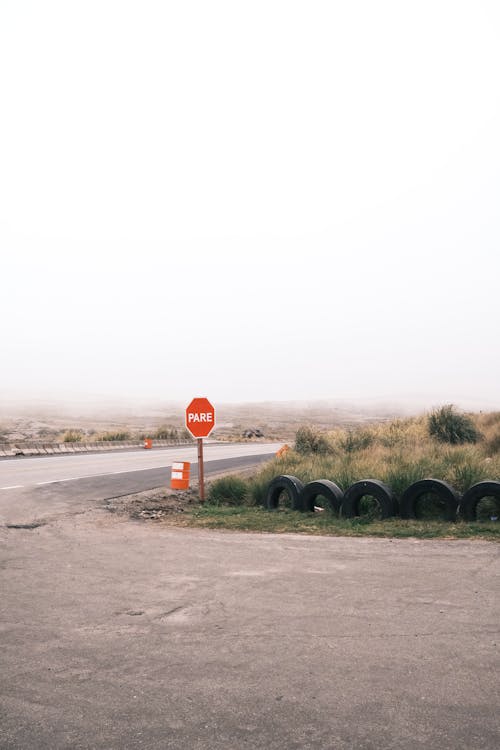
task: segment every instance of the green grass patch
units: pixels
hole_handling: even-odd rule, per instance
[[[483,539],[493,541],[500,541],[500,522],[484,522],[468,523],[461,521],[455,523],[429,520],[405,520],[397,518],[381,520],[362,517],[351,519],[341,519],[330,513],[302,513],[284,508],[276,511],[270,511],[258,506],[217,506],[205,504],[184,515],[183,525],[205,528],[267,533],[298,533],[336,536],[431,539],[435,538],[458,539]]]
[[[235,505],[241,505],[245,501],[248,490],[248,485],[244,480],[237,476],[232,475],[228,475],[212,481],[209,486],[208,495],[207,499],[209,504],[218,506],[222,504]]]

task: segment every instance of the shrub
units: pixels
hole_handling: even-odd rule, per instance
[[[126,441],[131,439],[131,433],[127,431],[117,431],[115,432],[108,432],[102,433],[99,437],[99,441]]]
[[[166,425],[162,425],[153,433],[153,438],[165,440],[178,440],[179,438],[178,430],[176,428]]]
[[[371,446],[374,441],[374,437],[370,432],[363,430],[355,431],[349,430],[344,438],[340,439],[340,446],[345,452],[349,453],[365,449]]]
[[[247,484],[243,479],[235,476],[226,476],[212,482],[209,487],[208,494],[208,502],[214,505],[226,504],[229,505],[242,505],[246,498],[248,489]]]
[[[81,442],[83,435],[82,431],[78,430],[70,429],[65,432],[62,438],[62,442]]]
[[[295,439],[295,449],[298,453],[303,454],[315,453],[324,454],[330,452],[331,447],[325,434],[309,426],[303,426],[297,431]]]
[[[428,436],[426,420],[421,417],[413,417],[404,419],[396,419],[386,423],[377,426],[377,439],[380,444],[386,448],[402,448],[419,444],[424,441]]]
[[[433,411],[429,416],[428,421],[428,428],[429,434],[440,442],[456,445],[466,443],[476,443],[479,439],[480,435],[472,419],[468,416],[457,412],[452,405],[447,405]]]

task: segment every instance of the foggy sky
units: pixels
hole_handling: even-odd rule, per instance
[[[99,395],[186,401],[199,394],[221,402],[335,398],[424,398],[433,403],[465,401],[500,405],[499,303],[500,109],[500,14],[497,2],[219,2],[4,2],[0,6],[1,117],[0,121],[1,399],[44,397],[85,399]]]

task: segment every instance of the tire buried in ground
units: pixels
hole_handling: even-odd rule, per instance
[[[417,501],[424,495],[431,494],[444,501],[445,508],[444,515],[444,520],[451,521],[456,520],[458,506],[460,502],[460,496],[452,486],[443,480],[429,478],[415,482],[407,488],[401,497],[400,504],[400,514],[402,519],[417,519],[416,510]]]
[[[309,482],[303,487],[300,498],[301,509],[306,512],[313,512],[318,496],[324,497],[327,501],[329,510],[337,514],[339,513],[340,507],[344,496],[342,490],[332,481],[323,479]]]
[[[301,495],[304,485],[299,479],[291,475],[280,475],[272,480],[269,485],[267,490],[265,507],[269,510],[276,510],[279,505],[279,498],[282,492],[286,492],[290,500],[292,510],[302,510]]]
[[[468,489],[463,496],[460,503],[460,513],[465,520],[472,521],[477,520],[477,509],[481,500],[487,497],[491,497],[500,502],[500,482],[491,480],[487,481],[482,481],[475,484]]]
[[[365,496],[370,496],[375,499],[380,510],[380,518],[384,519],[394,516],[396,509],[396,502],[394,494],[391,488],[381,481],[374,479],[368,479],[359,481],[353,484],[344,494],[341,510],[342,516],[346,518],[352,518],[360,515],[360,501]]]

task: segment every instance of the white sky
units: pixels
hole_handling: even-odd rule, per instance
[[[332,398],[407,397],[418,393],[434,402],[477,399],[500,405],[499,288],[500,244],[500,3],[477,0],[278,2],[105,0],[73,2],[0,0],[0,322],[2,333],[1,398],[102,394],[187,401],[204,394],[214,402]]]

